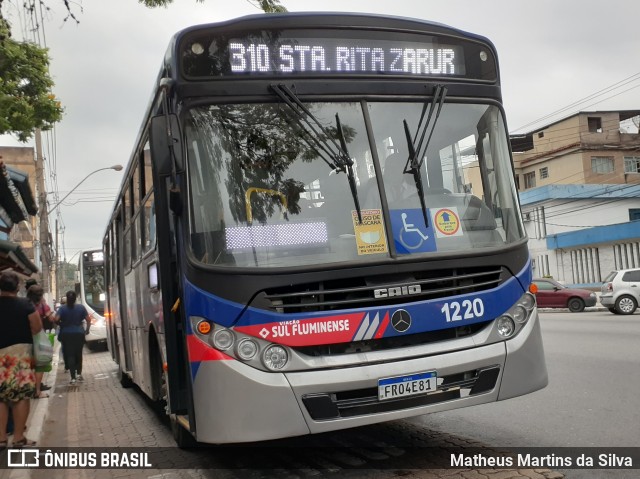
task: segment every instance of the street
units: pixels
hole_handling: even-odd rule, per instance
[[[544,390],[522,397],[467,409],[426,416],[413,420],[423,425],[470,437],[492,445],[508,444],[514,447],[627,447],[640,445],[639,412],[640,383],[637,379],[640,362],[640,312],[630,316],[614,315],[608,312],[552,313],[541,313],[542,329],[550,383]]]
[[[639,409],[640,385],[638,370],[640,366],[640,311],[630,316],[615,315],[605,311],[587,311],[580,313],[556,312],[541,312],[541,322],[550,384],[542,391],[507,401],[417,418],[412,421],[422,426],[475,439],[486,444],[516,447],[633,447],[640,445],[640,413]],[[586,477],[588,471],[562,471],[569,477]],[[627,471],[614,477],[638,477]],[[595,471],[588,477],[602,477],[603,471]],[[607,471],[607,477],[613,477],[612,471]]]
[[[636,379],[639,360],[636,344],[640,338],[640,313],[632,316],[618,316],[605,312],[590,311],[576,314],[565,312],[541,312],[541,317],[550,382],[547,388],[527,396],[507,401],[352,430],[279,442],[266,453],[254,448],[223,448],[207,447],[185,452],[175,448],[169,428],[135,389],[122,389],[118,383],[115,366],[107,352],[85,351],[85,383],[72,387],[59,365],[54,393],[46,402],[47,416],[39,442],[40,447],[82,446],[99,448],[108,446],[150,448],[162,460],[158,470],[31,470],[31,477],[63,478],[90,477],[141,477],[158,479],[189,478],[271,478],[342,477],[383,479],[402,475],[419,478],[529,478],[636,477],[637,471],[537,469],[520,470],[464,469],[432,469],[425,451],[460,446],[477,446],[493,448],[526,447],[590,447],[637,446],[640,442],[638,403],[640,384]],[[316,448],[319,444],[332,447],[324,451]],[[11,478],[25,477],[12,473]]]

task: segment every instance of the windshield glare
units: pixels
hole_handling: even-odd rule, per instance
[[[490,105],[445,103],[426,150],[421,155],[420,175],[427,212],[423,212],[413,173],[404,173],[410,147],[403,124],[406,119],[413,141],[422,133],[417,129],[426,106],[421,103],[363,102],[306,103],[310,116],[282,103],[198,106],[189,110],[186,125],[190,198],[189,220],[191,248],[198,261],[211,265],[245,267],[282,267],[387,258],[393,248],[397,255],[426,255],[441,252],[460,252],[475,248],[499,247],[522,238],[525,233],[519,216],[505,130],[500,110]],[[353,162],[355,193],[351,188],[346,169],[337,168],[346,154]],[[370,139],[365,126],[365,113],[369,115],[373,131]],[[347,152],[343,151],[337,126],[339,119]],[[394,234],[387,238],[385,215]],[[375,173],[382,172],[382,189]],[[357,198],[362,222],[358,220]]]

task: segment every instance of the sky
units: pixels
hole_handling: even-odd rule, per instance
[[[579,111],[640,109],[640,38],[637,34],[640,3],[626,0],[542,0],[525,2],[520,0],[389,0],[282,0],[289,11],[329,11],[362,12],[411,17],[442,23],[488,37],[496,46],[500,65],[505,109],[510,133],[527,132]],[[183,28],[197,24],[221,21],[244,15],[262,13],[245,0],[176,0],[168,8],[148,9],[134,0],[88,0],[70,4],[79,23],[64,20],[67,13],[62,0],[45,0],[51,10],[45,16],[43,37],[51,55],[50,69],[55,83],[54,92],[65,108],[64,118],[45,139],[48,191],[57,191],[57,199],[61,199],[92,171],[128,162],[162,59],[172,35]],[[100,246],[123,172],[108,169],[91,175],[58,208],[60,258],[75,262],[79,250]],[[12,22],[15,37],[21,37],[25,24],[15,5],[22,1],[10,0],[4,2],[3,14]],[[33,146],[33,142],[22,144],[9,136],[0,136],[1,146]],[[53,193],[49,199],[51,207],[57,200]],[[56,212],[51,215],[53,231]]]

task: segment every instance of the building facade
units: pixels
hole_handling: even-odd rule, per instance
[[[597,287],[611,270],[640,266],[640,135],[637,130],[640,123],[640,110],[582,112],[526,134],[511,136],[515,173],[534,266],[534,275],[552,277],[567,284]]]
[[[38,237],[39,233],[38,212],[34,195],[37,191],[36,184],[36,165],[34,153],[34,149],[29,147],[0,147],[0,269],[11,268],[26,276],[30,276],[39,270],[40,254]]]

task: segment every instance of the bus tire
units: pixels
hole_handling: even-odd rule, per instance
[[[119,366],[118,370],[119,372],[118,373],[119,381],[122,387],[126,389],[131,388],[134,384],[131,378],[124,372],[120,366]]]
[[[192,434],[179,424],[174,414],[170,414],[170,422],[172,434],[175,441],[178,447],[182,449],[186,449],[196,447],[198,444],[196,440]]]
[[[154,395],[153,393],[154,407],[159,415],[166,417],[169,411],[168,404],[168,391],[167,376],[163,366],[162,357],[157,343],[157,339],[154,338],[151,343],[150,352],[151,358],[155,358],[151,362],[151,373]]]

